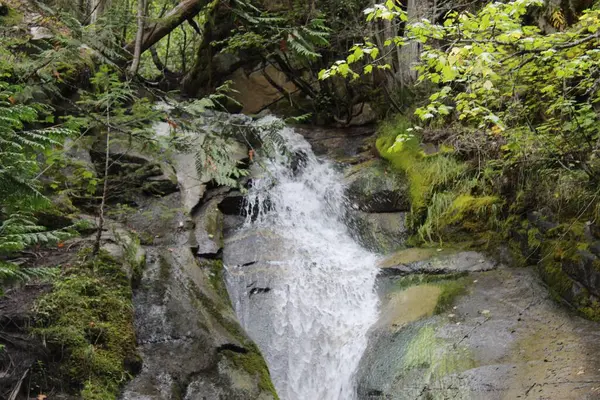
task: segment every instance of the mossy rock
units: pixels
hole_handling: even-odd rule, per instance
[[[85,400],[105,400],[116,399],[122,384],[141,369],[141,360],[137,352],[133,320],[132,291],[129,280],[116,260],[102,252],[92,261],[81,261],[74,267],[65,271],[54,285],[54,289],[37,301],[35,308],[35,320],[32,333],[42,338],[50,351],[49,361],[39,370],[35,371],[32,378],[36,386],[46,392],[51,392],[54,387],[46,387],[50,383],[60,383],[61,389],[77,393]],[[84,254],[83,260],[90,255]]]
[[[405,225],[406,213],[402,212],[394,213],[368,213],[351,210],[348,215],[348,220],[347,224],[351,232],[360,243],[367,249],[384,254],[388,254],[403,247],[405,242],[408,237],[408,231]]]
[[[373,160],[351,167],[346,174],[347,188],[346,193],[352,207],[361,211],[374,213],[387,212],[398,212],[410,210],[410,206],[408,192],[408,183],[405,176],[401,173],[395,172],[383,160]]]

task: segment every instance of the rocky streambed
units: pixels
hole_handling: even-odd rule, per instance
[[[481,254],[472,252],[449,252],[440,255],[436,249],[415,250],[411,248],[384,260],[384,268],[378,279],[381,312],[379,320],[371,331],[370,343],[363,357],[357,377],[359,398],[364,399],[594,399],[600,398],[600,331],[597,324],[578,317],[555,301],[532,269],[508,267],[496,264]]]
[[[248,203],[240,191],[217,186],[197,168],[193,154],[175,153],[169,160],[134,147],[112,146],[110,156],[114,163],[111,211],[102,239],[102,249],[118,265],[126,278],[124,288],[130,292],[131,325],[123,328],[136,334],[125,368],[132,379],[124,385],[119,397],[126,400],[267,399],[301,400],[372,399],[600,399],[600,325],[580,318],[554,299],[533,269],[500,264],[479,252],[461,250],[460,245],[437,248],[407,248],[405,218],[410,209],[406,183],[371,153],[372,130],[365,128],[346,130],[299,129],[311,145],[317,157],[307,160],[308,149],[302,141],[289,171],[272,170],[268,191],[278,199],[250,192],[254,202]],[[53,383],[42,389],[38,375],[29,375],[39,361],[60,369],[65,362],[59,354],[50,354],[43,340],[29,333],[39,297],[52,292],[51,284],[33,284],[8,292],[0,301],[0,339],[6,346],[0,385],[4,393],[22,400],[43,389],[58,399],[81,398]],[[94,241],[93,232],[85,232],[60,248],[41,252],[34,263],[39,266],[64,265],[67,269],[76,264],[77,252]],[[95,149],[81,148],[68,156],[95,173],[104,160]],[[247,163],[248,149],[240,142],[234,158]],[[69,211],[85,219],[85,204]],[[309,174],[301,176],[307,162],[313,163]],[[324,170],[318,156],[331,160]],[[274,219],[268,211],[278,210],[279,217]],[[94,301],[94,293],[85,293],[86,299]]]

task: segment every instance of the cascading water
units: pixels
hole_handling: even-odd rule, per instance
[[[248,334],[258,345],[267,361],[275,387],[282,400],[351,400],[355,398],[354,375],[367,344],[367,331],[376,320],[378,299],[374,291],[377,257],[364,249],[352,239],[343,221],[346,204],[342,176],[329,162],[318,160],[303,137],[288,127],[280,132],[285,147],[270,161],[263,160],[262,178],[254,179],[247,195],[248,215],[244,224],[226,244],[224,261],[226,265],[228,289],[236,312]],[[268,117],[258,123],[269,124],[273,120]]]

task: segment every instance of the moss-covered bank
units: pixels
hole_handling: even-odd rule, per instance
[[[48,393],[57,388],[80,396],[85,400],[105,400],[116,399],[122,384],[141,368],[141,360],[137,354],[133,320],[132,292],[130,280],[117,261],[102,251],[94,260],[87,251],[81,254],[78,262],[64,271],[54,285],[53,290],[39,299],[35,307],[35,320],[32,332],[44,341],[50,353],[47,362],[38,364],[32,376],[32,386],[42,393]]]
[[[410,130],[408,121],[400,117],[380,125],[376,145],[378,153],[394,168],[402,172],[408,182],[411,211],[408,220],[413,235],[408,243],[417,245],[442,243],[446,246],[458,242],[470,242],[470,246],[498,255],[502,253],[502,260],[518,266],[534,265],[557,299],[565,301],[587,318],[600,321],[600,236],[594,222],[598,213],[593,201],[581,201],[590,198],[581,187],[574,184],[573,176],[534,174],[513,182],[509,171],[481,167],[480,160],[469,159],[468,155],[455,153],[451,147],[436,143],[423,146],[422,137]]]
[[[476,240],[489,240],[489,230],[494,228],[503,203],[498,196],[484,190],[480,187],[475,173],[468,163],[457,158],[452,148],[442,145],[432,150],[422,145],[420,136],[409,131],[409,123],[402,117],[381,125],[376,143],[377,150],[381,157],[388,161],[392,167],[402,172],[408,181],[411,212],[408,221],[415,234],[412,243]]]

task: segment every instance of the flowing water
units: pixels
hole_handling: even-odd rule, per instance
[[[305,139],[288,127],[280,132],[284,143],[277,156],[269,161],[263,160],[262,177],[254,180],[247,196],[248,215],[243,226],[235,235],[242,238],[254,235],[260,238],[241,251],[253,254],[253,259],[244,265],[231,265],[231,257],[225,256],[228,288],[236,313],[247,332],[258,345],[267,361],[275,387],[282,400],[351,400],[357,397],[353,377],[367,344],[367,330],[376,321],[378,300],[374,291],[377,257],[360,246],[352,239],[343,221],[346,205],[342,175],[329,162],[317,159]],[[273,122],[268,118],[262,120],[263,125]]]

